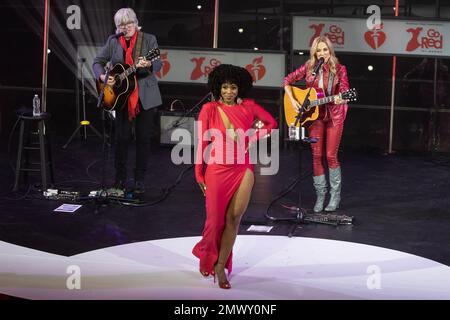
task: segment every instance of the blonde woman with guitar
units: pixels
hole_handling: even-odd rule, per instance
[[[139,193],[145,192],[145,177],[151,141],[151,131],[154,131],[157,117],[157,108],[162,102],[157,80],[154,74],[162,68],[157,41],[154,35],[142,32],[135,13],[132,8],[122,8],[117,11],[114,17],[116,28],[116,34],[109,37],[105,45],[98,53],[93,62],[93,70],[98,83],[98,89],[104,92],[103,101],[104,109],[116,110],[115,126],[116,140],[115,163],[115,189],[125,189],[127,178],[127,155],[133,124],[135,128],[136,140],[136,163],[134,173],[134,192]],[[105,67],[109,61],[113,66],[108,73],[109,77],[105,79],[107,73]]]
[[[284,86],[286,94],[285,105],[289,103],[295,115],[299,111],[303,101],[297,97],[296,90],[300,90],[290,85],[304,78],[308,87],[313,87],[314,94],[311,95],[309,101],[317,99],[315,95],[316,91],[322,92],[333,100],[325,100],[331,102],[316,108],[316,113],[311,116],[312,122],[307,123],[307,119],[301,119],[300,123],[308,128],[310,138],[316,138],[317,142],[311,144],[313,161],[313,184],[315,188],[317,197],[314,207],[314,212],[323,212],[327,189],[326,173],[323,163],[324,158],[327,160],[330,184],[330,200],[324,211],[334,211],[339,208],[341,196],[341,170],[338,158],[338,150],[348,107],[346,102],[341,93],[349,91],[349,85],[346,67],[338,63],[331,40],[324,36],[319,36],[312,42],[309,60],[299,68],[285,77]],[[315,72],[318,73],[314,81]]]

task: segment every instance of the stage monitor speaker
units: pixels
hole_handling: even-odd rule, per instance
[[[160,116],[160,126],[161,130],[160,139],[160,144],[164,145],[177,144],[179,143],[184,144],[189,144],[192,146],[194,145],[195,133],[195,119],[194,115],[185,116],[183,112],[179,112],[161,111]],[[172,141],[172,133],[177,129],[183,129],[189,131],[190,140],[188,139]]]

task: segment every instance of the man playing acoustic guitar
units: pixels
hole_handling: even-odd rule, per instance
[[[136,159],[134,175],[135,181],[134,190],[137,194],[145,192],[145,174],[147,166],[151,141],[151,131],[156,125],[157,108],[162,102],[157,80],[154,73],[161,69],[162,63],[160,59],[157,41],[154,35],[141,32],[135,12],[130,8],[122,8],[117,11],[114,17],[116,28],[116,35],[109,37],[105,45],[94,59],[93,68],[96,79],[102,83],[99,87],[105,86],[106,66],[109,60],[113,66],[106,83],[104,103],[105,107],[116,110],[115,127],[116,136],[115,169],[115,188],[124,189],[127,179],[127,162],[128,148],[131,136],[132,129],[134,125],[136,137]],[[151,55],[156,51],[157,55]]]

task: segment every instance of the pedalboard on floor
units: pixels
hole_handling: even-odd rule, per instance
[[[43,191],[43,195],[46,199],[51,200],[59,200],[76,201],[80,199],[81,193],[77,191],[70,191],[55,189],[48,189],[45,191]]]
[[[307,214],[303,216],[303,221],[308,222],[314,223],[318,223],[332,225],[336,226],[341,225],[352,225],[354,220],[354,217],[341,214],[333,214],[315,213],[313,214]]]
[[[48,189],[42,193],[44,197],[49,200],[58,200],[75,202],[84,201],[94,200],[99,199],[106,199],[119,202],[138,203],[141,201],[135,198],[133,192],[129,192],[125,190],[110,188],[112,189],[100,190],[95,190],[88,193],[77,191],[72,191],[56,189]]]

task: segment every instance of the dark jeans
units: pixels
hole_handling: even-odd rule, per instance
[[[151,145],[151,136],[153,129],[154,131],[158,112],[156,107],[149,110],[142,109],[137,115],[135,119],[131,122],[128,119],[128,111],[126,107],[122,109],[124,110],[116,111],[115,128],[115,136],[116,148],[115,157],[116,181],[122,180],[125,183],[127,179],[127,166],[128,150],[131,140],[133,126],[136,139],[136,160],[134,172],[135,181],[144,181]]]

